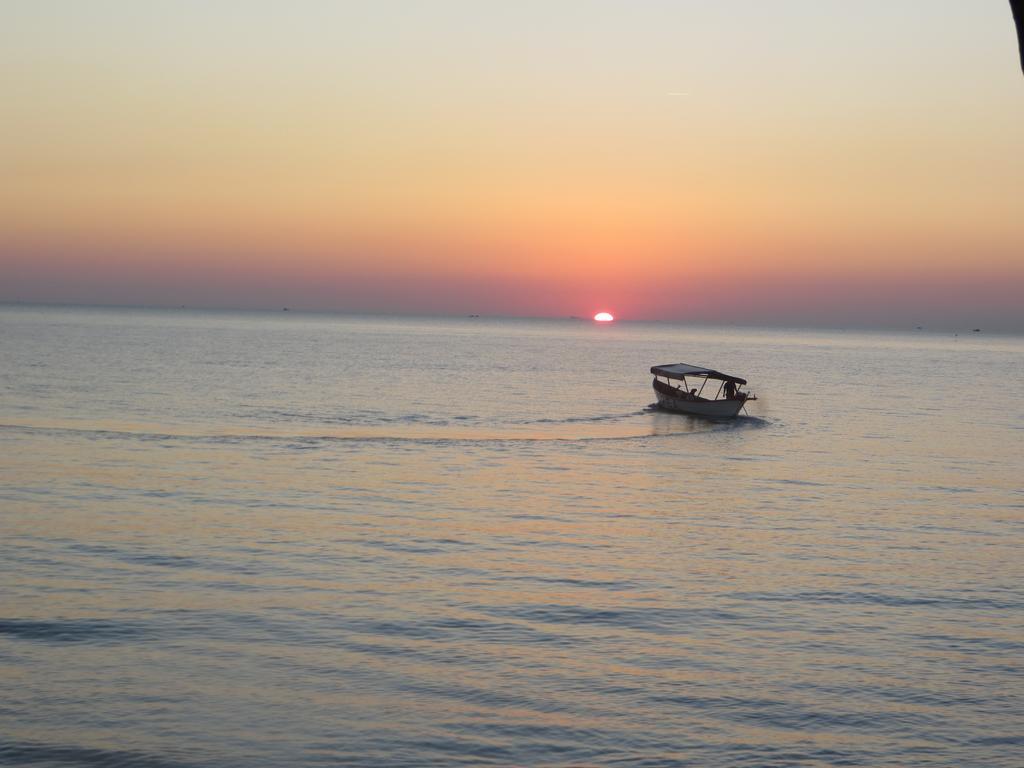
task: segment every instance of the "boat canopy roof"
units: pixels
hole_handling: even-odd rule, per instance
[[[657,376],[663,376],[669,379],[682,379],[687,376],[700,377],[724,381],[730,381],[737,384],[746,385],[747,381],[742,378],[710,369],[682,363],[657,365],[650,369],[651,373]]]

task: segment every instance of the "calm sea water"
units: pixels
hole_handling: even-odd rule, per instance
[[[1024,753],[1024,339],[984,335],[825,333],[551,321],[391,319],[307,315],[7,308],[0,317],[0,764],[41,766],[521,765],[526,766],[1021,766]],[[747,375],[760,402],[733,424],[709,424],[651,410],[650,365],[680,360]]]

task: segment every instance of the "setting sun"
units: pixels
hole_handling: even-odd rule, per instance
[[[614,320],[613,315],[607,312],[600,312],[594,315],[593,319],[598,322],[610,322]]]

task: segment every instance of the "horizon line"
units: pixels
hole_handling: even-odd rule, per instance
[[[722,328],[822,331],[894,331],[912,333],[949,334],[963,334],[983,333],[1007,336],[1024,336],[1024,329],[944,326],[927,325],[923,323],[912,325],[884,323],[810,324],[768,320],[731,323],[697,319],[672,319],[616,316],[613,322],[597,322],[590,317],[571,315],[519,315],[455,312],[416,312],[349,310],[283,306],[279,307],[247,307],[220,305],[120,304],[14,300],[0,299],[0,307],[22,307],[52,309],[175,311],[263,314],[278,316],[286,313],[376,318],[390,317],[400,318],[463,319],[496,320],[558,321],[584,322],[603,327],[613,327],[618,324],[651,324]]]

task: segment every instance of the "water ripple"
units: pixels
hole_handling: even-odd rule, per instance
[[[18,742],[0,742],[0,764],[10,765],[91,766],[98,768],[193,768],[196,764],[130,750],[102,749],[83,746],[22,741]]]

